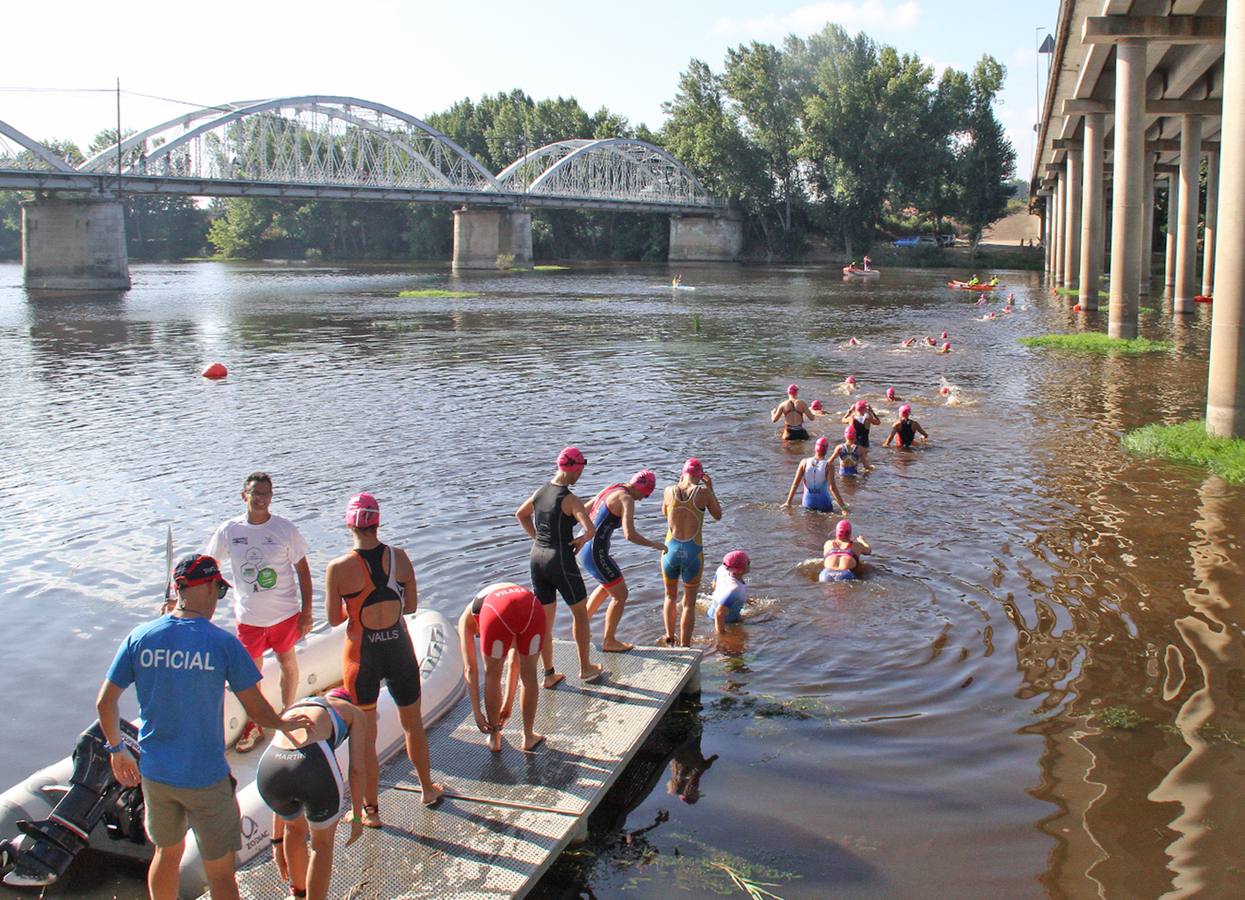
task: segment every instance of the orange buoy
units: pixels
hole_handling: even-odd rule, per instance
[[[1212,296],[1206,295],[1197,295],[1194,297],[1195,302],[1204,303],[1212,303]]]
[[[221,362],[214,362],[205,368],[200,375],[205,378],[215,380],[221,379],[226,377],[228,373],[227,369]]]

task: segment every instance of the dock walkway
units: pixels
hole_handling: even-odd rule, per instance
[[[343,847],[350,827],[339,825],[329,896],[366,900],[427,897],[523,897],[569,844],[587,835],[587,819],[680,693],[698,686],[700,650],[639,647],[627,654],[595,654],[611,674],[599,684],[582,684],[571,674],[557,689],[542,692],[536,727],[548,740],[535,753],[522,753],[518,703],[506,730],[506,745],[500,754],[491,754],[477,728],[466,696],[428,732],[434,780],[447,786],[447,797],[433,809],[423,808],[409,761],[403,752],[381,768],[380,809],[385,828],[367,830],[353,846]],[[269,854],[238,872],[241,897],[263,900],[287,895]],[[555,642],[555,664],[562,673],[578,671],[573,642]]]

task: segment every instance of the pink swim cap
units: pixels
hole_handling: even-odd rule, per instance
[[[727,553],[722,560],[723,564],[728,570],[741,571],[750,565],[750,559],[747,553],[742,550],[734,550]]]
[[[857,432],[854,425],[849,424],[844,431],[844,440],[849,443],[854,443],[857,438]]]
[[[829,446],[829,441],[827,437],[823,436],[817,439],[814,445],[815,454],[819,456],[824,456],[828,450]]]
[[[949,395],[951,388],[945,385],[940,388],[940,395]]]
[[[901,418],[906,418],[910,415],[911,411],[911,406],[908,404],[904,404],[899,408],[898,413]]]
[[[799,390],[798,385],[793,383],[788,386],[787,390],[788,396],[794,396],[798,394]]]
[[[348,502],[344,520],[346,525],[356,528],[369,528],[380,525],[380,518],[379,505],[374,496],[366,492],[361,492],[351,497]]]
[[[843,519],[838,522],[836,528],[836,538],[841,541],[845,541],[850,540],[852,533],[852,526],[849,520]]]
[[[652,494],[656,485],[656,477],[654,472],[648,469],[644,469],[634,474],[628,484],[639,492],[641,498],[646,498]]]
[[[823,407],[821,400],[815,400],[811,403],[810,408],[815,411],[821,411]]]
[[[853,386],[856,382],[854,375],[850,375],[845,378],[845,383]]]
[[[886,392],[886,396],[888,400],[894,400],[896,393],[894,387],[888,387]]]
[[[865,411],[868,407],[868,403],[864,399],[860,399],[855,405],[855,409],[860,412]]]
[[[951,348],[950,342],[946,342],[940,349],[940,352],[950,352]]]
[[[703,467],[699,459],[694,457],[688,459],[683,466],[682,473],[694,477],[700,477],[703,473]]]
[[[561,451],[557,458],[557,467],[562,470],[582,467],[586,465],[586,459],[582,452],[576,447],[572,446],[568,446]]]
[[[354,702],[351,692],[343,686],[339,686],[326,692],[326,697],[341,700],[352,703]]]
[[[944,329],[941,333],[940,337],[945,340],[948,336],[948,332]]]

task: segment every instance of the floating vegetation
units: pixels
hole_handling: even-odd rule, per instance
[[[1060,296],[1071,297],[1079,297],[1080,292],[1079,288],[1060,287],[1055,289],[1055,293]],[[1099,289],[1098,294],[1099,298],[1109,298],[1109,292]]]
[[[532,271],[565,271],[571,267],[558,265],[535,265],[531,267]]]
[[[1168,352],[1175,348],[1173,343],[1166,341],[1156,341],[1144,338],[1127,339],[1112,338],[1105,334],[1096,332],[1073,334],[1053,334],[1018,338],[1019,343],[1027,347],[1065,351],[1098,353],[1102,354],[1113,353],[1132,355],[1155,352]]]
[[[1104,727],[1120,730],[1134,730],[1149,721],[1134,709],[1126,706],[1113,706],[1097,711],[1094,716]]]
[[[790,719],[798,721],[818,720],[831,721],[841,717],[844,707],[829,705],[819,698],[810,696],[800,696],[784,699],[759,694],[755,695],[734,696],[728,695],[720,697],[706,706],[703,715],[705,721],[740,718],[765,719]]]
[[[1213,437],[1207,434],[1203,419],[1174,425],[1153,424],[1136,429],[1126,434],[1123,440],[1124,447],[1133,454],[1158,458],[1205,468],[1234,484],[1245,483],[1245,439]]]
[[[460,299],[477,297],[480,294],[474,292],[458,291],[439,289],[421,289],[419,290],[404,290],[398,293],[400,298],[441,298]]]
[[[677,890],[728,896],[741,892],[755,900],[782,900],[780,895],[768,889],[781,887],[781,882],[800,880],[802,875],[757,862],[752,862],[680,835],[672,835],[702,853],[696,857],[677,850],[672,854],[661,854],[651,859],[652,866],[674,877],[674,885]],[[633,878],[630,887],[638,887],[640,882],[649,882],[650,877]]]

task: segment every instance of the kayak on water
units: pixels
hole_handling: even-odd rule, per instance
[[[880,275],[880,270],[874,269],[859,269],[850,265],[843,267],[842,271],[843,275],[855,277],[875,277]]]
[[[946,283],[948,288],[975,291],[994,291],[998,286],[997,284],[981,283],[974,285],[967,282],[953,280]]]

